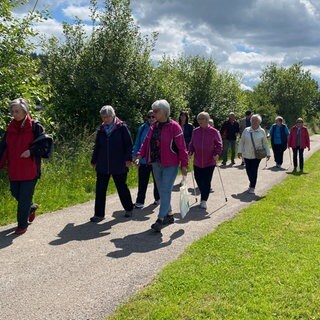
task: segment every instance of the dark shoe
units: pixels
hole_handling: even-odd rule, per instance
[[[162,224],[165,225],[169,225],[174,223],[174,215],[168,215],[164,217]]]
[[[151,227],[154,231],[159,232],[160,232],[163,226],[163,220],[162,220],[159,218],[158,218],[155,223],[151,225]]]
[[[232,165],[235,165],[235,161],[233,159],[231,162]]]
[[[126,211],[125,213],[125,217],[128,218],[132,217],[132,211]]]
[[[90,218],[90,222],[92,222],[97,223],[102,221],[103,219],[104,221],[104,217],[96,216],[94,216]]]
[[[153,203],[153,205],[159,205],[160,203],[160,198],[159,200],[155,200]]]
[[[14,233],[18,235],[20,235],[24,234],[27,230],[27,228],[23,228],[17,227]]]
[[[32,206],[31,204],[30,211],[28,218],[28,222],[30,223],[34,221],[35,217],[35,213],[38,208],[38,205],[37,204],[33,204]]]

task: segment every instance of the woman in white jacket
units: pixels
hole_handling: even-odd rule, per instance
[[[270,157],[270,152],[265,131],[260,126],[262,119],[260,115],[256,114],[251,117],[251,126],[244,129],[243,133],[242,133],[238,148],[238,157],[243,159],[245,163],[247,176],[250,182],[248,192],[254,195],[255,191],[256,181],[257,181],[258,169],[261,159],[258,158],[256,150],[263,149],[266,151],[266,156],[268,160]]]

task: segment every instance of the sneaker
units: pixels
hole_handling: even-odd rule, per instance
[[[159,200],[155,200],[153,204],[154,205],[159,205],[160,203],[160,198]]]
[[[135,203],[134,207],[138,209],[142,209],[144,206],[144,204],[140,203]]]
[[[30,223],[34,221],[35,217],[35,213],[38,208],[38,205],[37,204],[33,204],[32,206],[31,204],[30,211],[28,218],[28,222]]]
[[[20,235],[24,234],[27,230],[27,228],[23,228],[17,227],[14,233],[18,235]]]
[[[94,216],[90,218],[90,222],[92,222],[97,223],[102,221],[103,219],[104,221],[104,217],[96,216]]]
[[[220,166],[221,167],[225,167],[226,165],[225,161],[224,163],[223,161]]]
[[[200,208],[205,209],[207,209],[207,206],[206,201],[202,200],[200,204]]]
[[[151,225],[151,227],[154,231],[159,232],[160,232],[163,226],[163,220],[162,220],[159,218],[158,218],[155,223]]]
[[[132,210],[130,211],[126,211],[125,213],[125,217],[128,218],[132,217]]]
[[[253,194],[255,194],[255,189],[253,188],[249,188],[248,193]]]

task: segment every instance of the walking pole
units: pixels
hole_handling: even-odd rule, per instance
[[[224,195],[225,199],[225,203],[226,202],[228,201],[226,195],[222,179],[220,171],[219,166],[216,166],[217,168],[220,180]]]
[[[191,173],[193,184],[195,199],[196,204],[198,200],[197,197],[195,183],[194,174],[192,170]]]

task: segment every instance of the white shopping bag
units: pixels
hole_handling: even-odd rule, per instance
[[[189,211],[189,195],[187,185],[185,180],[184,180],[180,188],[180,213],[182,218],[184,218]]]

